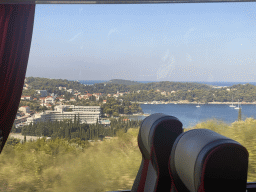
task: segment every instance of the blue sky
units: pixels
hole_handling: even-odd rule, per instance
[[[256,82],[256,70],[255,66],[256,58],[256,8],[256,3],[205,3],[203,4],[161,4],[115,5],[58,4],[48,5],[36,5],[32,42],[26,76],[42,77],[58,79],[87,80],[100,80],[121,79],[145,81],[201,81]]]

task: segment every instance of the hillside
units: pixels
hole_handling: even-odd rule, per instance
[[[130,85],[134,85],[141,84],[139,82],[127,80],[117,79],[113,79],[105,83],[110,84],[115,84]]]

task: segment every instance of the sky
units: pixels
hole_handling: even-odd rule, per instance
[[[26,76],[43,77],[57,79],[80,80],[100,80],[123,79],[137,81],[197,81],[212,82],[216,81],[231,82],[256,82],[256,32],[256,2],[240,3],[215,3],[159,4],[123,4],[116,5],[110,4],[106,5],[70,4],[37,4],[36,7],[32,40]]]

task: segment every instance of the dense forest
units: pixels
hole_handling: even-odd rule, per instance
[[[132,81],[129,83],[124,80],[112,80],[108,82],[104,83],[100,83],[92,85],[84,85],[79,82],[75,81],[71,81],[59,79],[53,79],[34,77],[26,77],[27,82],[33,89],[38,90],[46,90],[50,93],[56,93],[64,91],[59,91],[58,87],[65,87],[68,89],[78,90],[82,93],[94,93],[113,94],[118,92],[116,91],[123,92],[130,92],[142,90],[149,90],[154,89],[152,90],[169,91],[186,90],[201,89],[210,89],[210,86],[198,83],[189,83],[173,82],[163,81],[165,82],[143,83],[131,83]]]
[[[98,123],[94,124],[81,124],[79,118],[75,116],[74,121],[70,120],[59,121],[51,122],[52,121],[44,122],[40,122],[28,125],[22,127],[22,135],[27,136],[42,136],[54,138],[58,138],[73,139],[78,138],[82,140],[88,140],[101,139],[107,136],[111,136],[111,137],[115,136],[118,130],[122,130],[125,132],[132,127],[136,127],[140,126],[141,121],[129,120],[123,118],[113,119],[109,120],[111,121],[110,126],[105,127],[104,125]]]
[[[107,100],[107,102],[102,106],[103,110],[103,113],[110,114],[108,115],[113,115],[114,117],[118,117],[120,113],[121,114],[127,114],[141,113],[142,111],[142,109],[139,104],[135,103],[131,103],[129,99],[130,98],[127,98],[121,101],[117,100],[116,99],[112,97],[108,97]]]
[[[214,102],[231,102],[233,96],[233,101],[236,102],[239,100],[241,102],[252,102],[256,101],[256,86],[248,84],[244,85],[242,85],[234,86],[230,88],[232,90],[228,91],[227,88],[213,89],[196,89],[184,91],[185,90],[179,90],[173,93],[167,95],[163,95],[159,92],[154,91],[153,89],[148,91],[143,90],[139,92],[134,92],[130,94],[125,95],[121,98],[126,99],[132,101],[136,101],[140,102],[147,101],[173,101],[186,100],[190,102],[194,102],[194,101],[203,103]]]

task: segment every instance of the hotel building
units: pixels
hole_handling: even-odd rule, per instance
[[[71,119],[74,121],[75,115],[77,120],[79,115],[80,123],[93,124],[94,124],[98,121],[96,120],[100,121],[101,111],[101,110],[100,106],[84,106],[64,105],[59,105],[54,108],[54,111],[49,110],[42,113],[36,114],[32,117],[28,118],[27,120],[27,124],[34,123],[41,121],[48,121],[46,120],[53,121],[60,121],[64,120]]]

